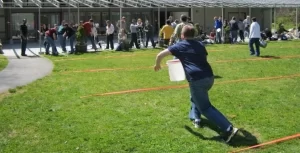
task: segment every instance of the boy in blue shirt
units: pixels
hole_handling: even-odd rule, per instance
[[[189,83],[191,95],[193,99],[193,102],[203,115],[209,120],[218,126],[223,132],[221,135],[222,139],[227,143],[230,142],[231,138],[238,132],[238,129],[233,127],[233,126],[222,113],[217,110],[210,102],[208,93],[209,89],[213,86],[214,81],[214,77],[212,69],[210,65],[207,60],[207,52],[204,46],[201,42],[194,40],[195,31],[194,27],[189,25],[185,25],[182,30],[181,35],[182,41],[179,42],[171,46],[158,54],[156,60],[156,65],[154,66],[154,70],[157,71],[161,69],[160,64],[163,58],[169,55],[176,56],[181,62],[183,66],[187,79]]]

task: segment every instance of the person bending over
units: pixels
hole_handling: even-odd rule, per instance
[[[45,35],[47,36],[45,37],[47,42],[46,49],[46,54],[49,55],[49,49],[51,45],[52,48],[52,55],[54,56],[58,56],[58,52],[55,44],[55,40],[57,39],[57,30],[56,30],[57,28],[55,24],[54,28],[52,28],[47,31],[46,31]]]

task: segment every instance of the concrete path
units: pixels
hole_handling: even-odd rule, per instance
[[[13,47],[16,45],[9,45],[12,47],[7,48],[8,46],[4,47],[3,51],[9,62],[6,68],[0,72],[0,93],[6,92],[7,90],[20,86],[26,85],[40,78],[42,78],[51,73],[53,68],[53,65],[51,61],[45,58],[39,56],[38,52],[40,50],[27,48],[26,54],[29,56],[25,57],[21,56],[21,50]]]

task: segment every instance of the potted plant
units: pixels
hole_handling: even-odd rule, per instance
[[[224,29],[224,43],[227,43],[225,44],[230,43],[230,27],[228,26],[227,25]]]
[[[79,27],[78,25],[78,28],[76,32],[76,40],[77,42],[75,46],[76,52],[76,53],[81,52],[79,53],[83,53],[87,52],[87,44],[85,40],[85,36],[86,38],[84,28],[81,24]]]

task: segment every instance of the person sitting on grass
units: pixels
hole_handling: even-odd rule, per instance
[[[181,34],[182,41],[179,42],[173,45],[159,53],[156,58],[156,65],[154,66],[154,70],[157,71],[161,69],[161,62],[163,58],[169,55],[176,56],[181,62],[185,71],[186,77],[189,83],[190,91],[192,96],[193,102],[203,115],[209,120],[218,126],[223,132],[220,137],[228,144],[234,135],[235,136],[238,131],[238,129],[233,126],[224,115],[215,108],[210,102],[208,93],[209,89],[213,86],[214,82],[214,77],[212,69],[210,65],[207,60],[207,56],[208,54],[204,45],[200,41],[194,40],[195,30],[193,26],[187,25],[183,27]]]
[[[122,50],[128,51],[129,49],[129,44],[127,39],[127,35],[125,29],[121,28],[118,35],[118,42],[119,44],[116,50],[117,51],[124,51]]]
[[[211,33],[210,31],[210,35],[209,38],[214,42],[216,38],[216,34],[215,29],[212,29]]]

